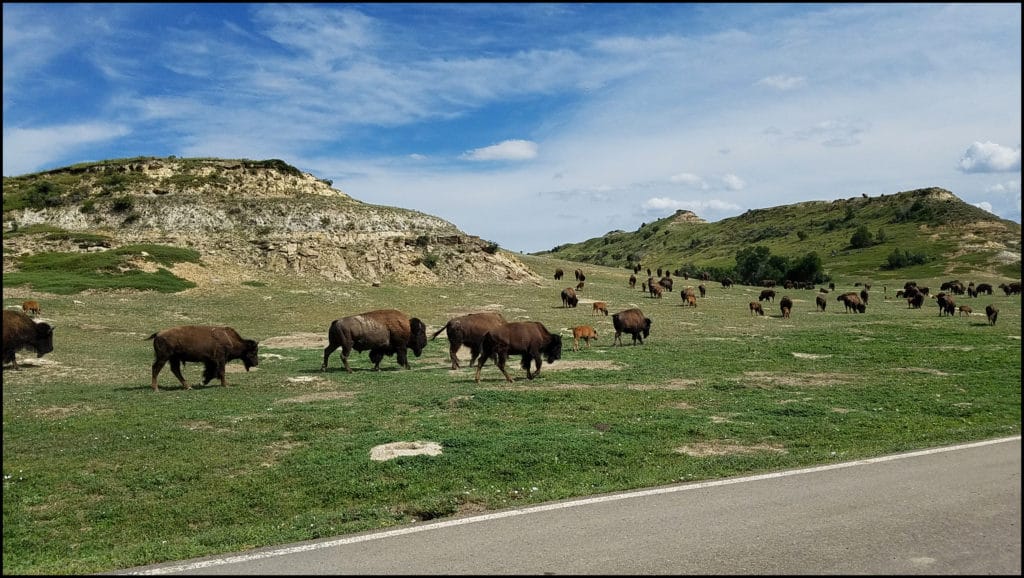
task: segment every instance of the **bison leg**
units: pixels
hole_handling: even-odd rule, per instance
[[[188,385],[183,376],[181,370],[181,366],[182,364],[180,360],[176,358],[172,358],[170,361],[171,367],[172,372],[179,381],[185,390],[191,389],[191,386]]]
[[[342,348],[342,356],[343,364],[345,369],[348,373],[352,373],[352,370],[349,364],[349,356],[351,352],[352,348],[344,346]]]
[[[152,379],[151,386],[154,391],[158,391],[158,384],[157,379],[158,375],[162,369],[165,364],[167,360],[158,358],[152,365]]]
[[[396,356],[398,364],[406,369],[411,369],[410,363],[409,363],[407,355],[407,348],[403,346],[396,349]]]
[[[378,371],[380,370],[379,365],[385,356],[384,351],[376,349],[371,349],[369,353],[369,358],[373,365],[373,370]]]
[[[450,342],[450,351],[451,369],[454,370],[461,368],[458,360],[457,353],[461,346],[461,344],[454,342]],[[470,366],[472,366],[473,362],[476,358],[477,354],[474,352],[473,356],[470,362]]]
[[[20,368],[16,362],[16,351],[12,349],[13,350],[4,351],[3,358],[3,364],[11,363],[14,370],[20,370]]]
[[[497,351],[495,354],[495,363],[506,379],[510,384],[515,380],[511,377],[506,370],[506,365],[508,357],[507,351]]]
[[[329,343],[329,344],[324,350],[323,360],[321,368],[321,371],[326,371],[328,366],[329,357],[341,345],[333,343]]]

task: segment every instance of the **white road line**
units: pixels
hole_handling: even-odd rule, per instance
[[[222,565],[246,562],[273,557],[305,552],[449,527],[535,513],[627,499],[785,477],[885,462],[1021,440],[1021,435],[938,448],[794,470],[775,472],[745,477],[716,480],[614,494],[554,503],[443,521],[362,535],[221,558],[162,567],[127,573],[141,575],[153,575],[192,571]]]

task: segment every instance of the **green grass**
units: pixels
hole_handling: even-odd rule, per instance
[[[996,327],[980,316],[940,318],[933,300],[917,311],[893,297],[901,282],[875,283],[866,314],[846,314],[830,293],[826,313],[815,312],[814,290],[779,291],[795,299],[792,319],[782,319],[776,303],[765,306],[767,317],[751,317],[747,308],[761,288],[707,283],[708,293],[695,308],[683,307],[678,289],[697,282],[676,279],[676,290],[657,301],[627,287],[627,270],[583,265],[587,280],[578,309],[562,309],[559,291],[573,283],[550,278],[558,265],[570,272],[581,264],[537,256],[519,257],[544,279],[539,285],[470,284],[454,287],[342,284],[307,278],[261,278],[261,282],[172,293],[119,291],[61,295],[4,284],[4,306],[13,306],[29,295],[42,303],[45,319],[56,325],[55,350],[33,365],[32,356],[22,356],[23,370],[4,370],[4,574],[91,573],[402,525],[412,522],[600,493],[822,464],[1020,433],[1020,296],[960,297],[978,312],[991,302],[1002,310]],[[269,347],[271,337],[322,336],[333,318],[392,306],[424,320],[430,334],[456,314],[497,308],[510,320],[537,320],[564,336],[563,358],[529,382],[515,359],[509,365],[516,382],[508,385],[490,362],[477,385],[463,351],[463,369],[450,372],[443,333],[405,371],[388,356],[374,373],[366,353],[352,355],[353,374],[342,371],[338,352],[321,373],[322,342]],[[165,367],[159,394],[149,389],[152,344],[144,338],[160,329],[185,323],[230,325],[261,343],[261,365],[246,374],[238,361],[229,364],[228,389],[215,385],[183,391]],[[611,317],[591,315],[590,300],[606,300],[612,313],[637,305],[653,320],[651,337],[641,346],[612,347]],[[443,454],[373,462],[368,453],[376,444],[418,440],[441,443]],[[570,327],[592,324],[601,336],[589,349],[572,352]],[[679,452],[683,447],[746,450],[699,456]],[[184,376],[195,384],[202,368],[188,363]],[[946,277],[918,277],[917,282],[937,288]],[[836,289],[851,290],[856,279],[841,279]]]

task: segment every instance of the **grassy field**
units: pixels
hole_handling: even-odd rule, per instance
[[[1019,435],[1021,420],[1021,296],[959,297],[976,311],[972,317],[940,317],[934,301],[915,311],[894,296],[904,281],[873,285],[866,314],[845,313],[831,292],[826,312],[815,311],[815,290],[779,290],[796,302],[791,319],[782,319],[777,303],[765,305],[766,317],[752,317],[747,307],[761,288],[707,283],[708,293],[695,308],[684,307],[678,290],[698,283],[676,278],[676,290],[657,301],[627,287],[628,270],[589,266],[579,308],[563,309],[559,295],[577,264],[538,256],[519,256],[544,279],[539,284],[384,287],[253,276],[245,282],[204,285],[178,293],[121,291],[58,295],[5,287],[5,308],[31,296],[43,304],[43,318],[56,326],[54,351],[38,361],[28,351],[18,356],[23,369],[3,371],[3,574],[68,574],[91,573],[388,527],[585,495],[837,462],[966,441]],[[332,355],[329,372],[319,371],[328,325],[333,319],[378,308],[397,308],[425,321],[431,334],[453,316],[480,310],[499,310],[509,320],[535,320],[564,335],[563,357],[530,382],[512,360],[512,385],[489,363],[477,385],[463,351],[463,369],[451,372],[443,333],[404,371],[388,356],[374,373],[366,353],[352,355],[353,374],[343,372],[339,354]],[[179,324],[226,324],[261,343],[260,365],[247,374],[237,360],[228,365],[228,389],[217,383],[184,391],[165,367],[157,394],[150,389],[151,332]],[[652,333],[644,345],[613,347],[611,317],[592,315],[591,301],[606,300],[612,313],[637,305],[653,320]],[[442,454],[371,461],[372,447],[402,440],[440,443]],[[571,326],[593,324],[601,337],[588,349],[572,352]],[[990,302],[1001,310],[997,325],[987,324],[983,311]],[[188,364],[184,374],[192,384],[200,380],[199,364]],[[551,279],[557,265],[571,272],[567,281]],[[935,291],[944,279],[914,279]],[[838,281],[837,290],[853,290],[853,280]]]

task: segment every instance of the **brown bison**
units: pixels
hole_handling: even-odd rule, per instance
[[[721,284],[724,287],[729,287],[733,285],[733,281],[730,277],[726,277],[722,279]]]
[[[975,291],[975,295],[984,294],[988,295],[992,295],[993,291],[992,285],[988,283],[981,283],[976,286]]]
[[[923,305],[925,298],[924,294],[916,290],[911,296],[907,297],[908,308],[920,309]]]
[[[837,297],[837,301],[843,302],[846,312],[854,311],[856,313],[866,313],[866,306],[859,296],[856,292],[849,292],[840,295]]]
[[[998,285],[999,288],[1003,289],[1004,293],[1008,296],[1021,293],[1021,282],[1012,282],[1008,284],[1004,283]]]
[[[684,300],[684,305],[689,306],[696,307],[697,305],[696,297],[691,293],[687,294],[685,293],[681,293],[681,296]]]
[[[38,358],[54,350],[52,339],[54,328],[46,322],[36,322],[25,313],[14,310],[3,310],[3,333],[2,340],[4,365],[11,364],[16,371],[19,367],[16,362],[16,352],[23,349],[30,349],[35,351]]]
[[[563,269],[559,268],[555,269],[554,278],[557,282],[557,280],[561,280],[564,274],[564,273]]]
[[[791,312],[793,305],[792,300],[787,296],[783,296],[780,300],[780,307],[783,318],[790,318]]]
[[[596,330],[591,326],[588,325],[574,326],[572,330],[573,338],[573,350],[577,351],[579,348],[578,344],[580,339],[584,340],[587,348],[589,348],[589,341],[592,339],[596,340],[598,337]]]
[[[635,274],[631,274],[628,281],[628,285],[630,289],[635,289],[635,287],[637,280]]]
[[[823,312],[826,310],[827,301],[821,293],[816,296],[816,308]]]
[[[953,316],[956,311],[956,305],[953,296],[941,292],[936,296],[936,300],[939,310],[939,317],[946,315]]]
[[[776,295],[775,291],[770,289],[766,289],[761,291],[758,300],[761,301],[768,301],[773,302]]]
[[[673,290],[674,281],[671,277],[667,276],[661,278],[657,283],[668,292],[672,292]]]
[[[576,285],[575,290],[578,291],[582,291],[585,285],[585,281],[581,281]]]
[[[578,303],[578,298],[575,291],[572,287],[567,287],[561,291],[561,297],[562,303],[564,308],[573,308],[577,307]]]
[[[562,336],[549,332],[543,324],[533,321],[519,321],[506,324],[487,333],[482,341],[482,349],[475,375],[475,381],[479,383],[481,370],[487,360],[493,358],[495,363],[508,382],[514,382],[505,369],[509,355],[522,354],[521,366],[527,373],[527,378],[532,380],[541,373],[542,358],[550,364],[561,358]],[[537,368],[531,373],[532,363]]]
[[[995,325],[998,315],[999,309],[992,304],[987,305],[985,310],[987,319],[990,325]]]
[[[226,363],[235,359],[242,359],[246,371],[258,364],[258,343],[254,340],[242,338],[235,329],[227,326],[206,326],[184,325],[163,330],[152,334],[145,339],[153,341],[155,360],[152,366],[152,390],[158,391],[158,374],[169,360],[172,372],[185,390],[192,389],[182,376],[181,369],[184,362],[200,362],[204,364],[203,380],[202,385],[206,385],[216,377],[224,387],[228,386],[225,376]]]
[[[27,300],[22,303],[22,311],[33,316],[41,314],[41,307],[38,301],[32,300]]]
[[[700,292],[700,297],[703,298],[706,296],[706,287],[703,283],[698,286],[699,294]]]
[[[458,360],[457,353],[462,346],[468,346],[471,352],[470,367],[474,365],[480,353],[483,339],[487,332],[505,324],[507,320],[498,312],[482,312],[480,313],[472,313],[451,319],[433,335],[431,339],[435,338],[443,331],[447,331],[451,364],[451,369],[455,370],[461,367]]]
[[[400,311],[392,309],[385,309],[367,312],[334,320],[329,327],[328,334],[329,343],[324,352],[321,370],[326,372],[330,355],[341,346],[342,358],[346,372],[352,373],[348,358],[353,349],[358,352],[369,350],[369,357],[375,370],[379,370],[379,365],[385,355],[396,355],[398,364],[406,369],[410,369],[406,350],[411,349],[418,358],[427,344],[426,327],[420,319],[412,318]]]
[[[607,303],[602,301],[595,301],[592,306],[592,314],[596,314],[601,311],[605,316],[610,315],[607,307]]]
[[[970,317],[973,312],[972,308],[968,305],[960,305],[958,309],[958,315],[962,317],[965,314]]]
[[[756,314],[759,315],[764,316],[764,312],[761,303],[756,301],[750,301],[749,304],[749,309],[752,316]]]
[[[621,347],[622,343],[621,334],[626,333],[632,335],[632,344],[634,345],[638,342],[643,345],[643,339],[649,337],[652,320],[644,316],[641,310],[637,308],[632,308],[617,313],[612,316],[613,326],[616,332],[613,341],[613,345],[617,342]]]
[[[662,285],[653,283],[648,286],[650,297],[661,299],[663,294],[664,289]]]

